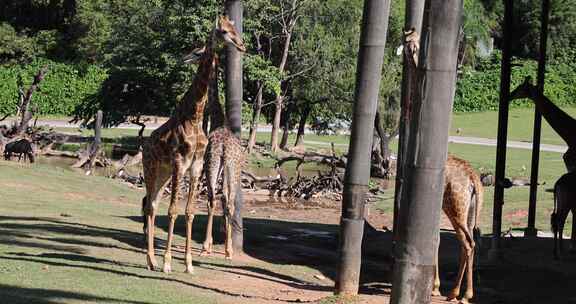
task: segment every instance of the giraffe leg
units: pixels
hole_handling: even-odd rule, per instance
[[[466,290],[464,296],[460,302],[460,303],[464,304],[469,303],[469,300],[473,298],[474,294],[473,287],[473,269],[474,257],[475,245],[473,242],[470,246],[470,250],[468,253],[466,264]]]
[[[154,247],[154,238],[155,222],[156,210],[149,210],[147,216],[148,229],[147,234],[147,266],[148,270],[153,270],[157,267],[157,263],[155,258]]]
[[[186,272],[191,274],[195,271],[193,269],[192,258],[192,231],[193,221],[195,213],[195,206],[196,200],[197,190],[203,167],[203,157],[196,157],[193,162],[190,169],[190,186],[187,201],[185,215],[186,213],[186,245],[185,254]]]
[[[570,253],[575,254],[576,254],[576,209],[572,210],[572,227],[571,240]]]
[[[205,239],[203,246],[202,255],[209,255],[212,253],[213,245],[213,223],[215,203],[215,198],[217,190],[217,182],[219,174],[221,162],[221,157],[214,155],[210,157],[209,166],[207,170],[208,188],[208,203],[207,201],[208,215]]]
[[[447,297],[448,301],[454,299],[458,297],[460,293],[461,285],[470,255],[472,254],[472,250],[470,244],[468,240],[470,239],[465,230],[455,225],[456,233],[457,237],[461,243],[460,250],[459,269],[456,281],[456,284],[452,290]]]
[[[238,186],[240,175],[237,165],[238,164],[234,164],[232,159],[232,161],[226,163],[226,166],[224,176],[224,197],[226,198],[225,205],[226,238],[225,247],[225,253],[226,259],[232,259],[233,255],[232,234],[232,218],[234,214],[235,210],[235,203]]]
[[[173,162],[172,176],[171,187],[171,196],[170,203],[168,211],[169,222],[168,235],[166,250],[164,257],[164,266],[163,270],[165,273],[169,273],[172,271],[171,266],[172,257],[171,252],[173,240],[173,232],[175,224],[178,214],[178,206],[177,206],[179,195],[180,185],[180,181],[182,176],[183,162],[181,155],[175,155]]]
[[[436,259],[435,276],[433,288],[432,293],[433,296],[441,296],[440,287],[441,281],[440,283],[439,272],[439,263],[438,258],[439,252],[438,254],[439,249],[437,249],[435,259]]]
[[[155,225],[155,220],[158,204],[160,201],[164,187],[167,182],[165,177],[166,173],[161,170],[158,170],[158,166],[153,168],[145,168],[146,176],[146,184],[147,194],[143,203],[143,212],[147,227],[146,231],[147,249],[147,267],[149,270],[153,270],[158,266],[155,258],[154,243]]]

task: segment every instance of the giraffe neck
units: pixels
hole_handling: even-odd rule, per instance
[[[211,82],[210,89],[209,101],[210,125],[210,131],[212,131],[219,127],[223,127],[226,123],[226,119],[224,111],[221,104],[219,100],[218,81],[218,77],[214,77]]]
[[[567,144],[571,148],[576,148],[576,120],[563,111],[552,102],[544,95],[538,95],[534,100],[536,106],[546,120],[550,125]]]
[[[174,116],[180,123],[187,122],[194,122],[198,124],[202,123],[204,113],[204,109],[208,100],[208,93],[211,80],[215,75],[215,67],[217,63],[217,55],[213,48],[208,48],[202,58],[198,70],[190,87],[185,94],[181,102],[177,107]]]

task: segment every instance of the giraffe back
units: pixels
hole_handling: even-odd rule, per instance
[[[443,210],[449,218],[457,218],[467,222],[469,227],[477,227],[479,219],[479,215],[483,204],[483,187],[479,176],[468,162],[455,156],[449,155],[445,167],[445,190],[443,198]],[[476,199],[472,200],[473,196]]]

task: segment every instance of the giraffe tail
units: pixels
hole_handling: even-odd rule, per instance
[[[145,211],[147,200],[145,195],[142,199],[142,207],[141,212],[142,216],[143,228],[144,233],[146,233],[147,229],[147,224],[146,211]]]
[[[474,188],[475,206],[474,211],[475,213],[474,218],[473,237],[478,245],[480,245],[481,235],[481,231],[479,227],[479,220],[484,200],[484,191],[482,183],[479,177],[475,173],[472,180],[473,182]]]

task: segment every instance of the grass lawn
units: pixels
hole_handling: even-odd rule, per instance
[[[45,165],[22,166],[16,163],[0,161],[0,302],[13,304],[102,303],[189,303],[193,304],[216,303],[279,303],[301,299],[317,303],[334,303],[333,297],[317,302],[312,301],[330,296],[334,284],[328,279],[320,281],[314,277],[324,273],[317,268],[265,258],[267,252],[278,254],[273,242],[265,235],[291,235],[293,229],[322,229],[336,235],[337,226],[254,219],[244,219],[250,244],[258,244],[258,260],[247,256],[231,262],[224,259],[222,255],[204,258],[197,255],[203,236],[206,218],[201,211],[194,222],[195,275],[184,274],[183,251],[184,222],[182,216],[177,223],[173,266],[174,274],[148,271],[145,266],[140,219],[140,200],[144,191],[132,189],[113,180],[101,177],[89,177],[67,170]],[[161,266],[167,226],[166,207],[164,203],[161,208],[162,216],[158,217],[157,259]],[[317,246],[323,243],[311,236],[303,241]],[[216,252],[222,251],[222,245],[216,245]],[[294,247],[294,251],[302,251],[302,247]],[[332,258],[328,264],[333,268]]]
[[[553,194],[545,190],[553,188],[555,182],[566,170],[560,153],[546,152],[541,152],[540,157],[538,197],[536,215],[536,228],[543,231],[550,231],[549,216],[553,209]],[[529,195],[529,186],[519,186],[505,190],[505,200],[502,230],[505,231],[510,228],[515,229],[525,228],[527,224]],[[495,172],[495,147],[479,146],[460,144],[449,144],[449,152],[469,161],[479,172]],[[516,149],[508,149],[507,158],[506,176],[510,178],[517,177],[524,177],[529,179],[531,154],[530,150]],[[492,230],[492,220],[494,187],[486,187],[481,222],[482,231],[489,234]],[[387,213],[392,213],[392,203],[393,191],[389,192],[384,200],[378,203],[376,207]],[[570,228],[571,216],[565,226]],[[565,233],[570,234],[570,229],[565,228]]]
[[[490,138],[496,138],[498,125],[498,112],[494,111],[489,112],[473,113],[456,113],[452,116],[451,135]],[[508,140],[532,142],[534,115],[534,107],[529,108],[515,108],[511,109],[509,115],[508,136]],[[550,144],[565,145],[564,141],[558,136],[543,118],[541,141],[543,143]],[[576,117],[576,107],[564,107],[563,110],[573,117]],[[459,128],[462,130],[458,135],[456,131]]]

